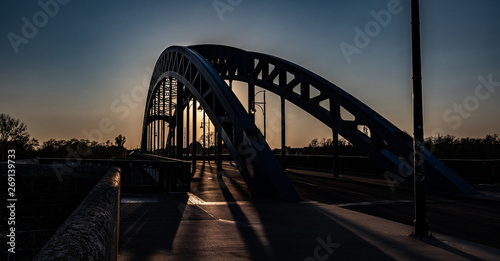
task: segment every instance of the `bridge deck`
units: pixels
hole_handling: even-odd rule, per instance
[[[204,171],[198,171],[192,186],[193,194],[122,194],[122,205],[119,260],[306,260],[319,260],[328,256],[328,260],[423,260],[432,257],[442,260],[469,260],[478,258],[492,260],[500,257],[500,250],[442,235],[435,234],[438,240],[420,241],[407,237],[412,227],[391,221],[353,211],[333,205],[313,202],[290,203],[278,202],[251,202],[247,192],[237,179],[230,178],[236,170],[226,165],[225,175],[218,179],[216,174],[206,165]]]

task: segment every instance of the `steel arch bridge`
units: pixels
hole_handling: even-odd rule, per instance
[[[248,83],[248,110],[254,109],[255,85],[281,96],[282,138],[283,149],[285,147],[284,128],[285,100],[294,104],[332,129],[334,145],[333,165],[337,166],[337,157],[338,135],[344,137],[386,171],[385,175],[389,182],[397,181],[411,183],[413,152],[412,138],[366,105],[334,84],[302,67],[285,60],[273,56],[220,45],[197,45],[187,47],[175,46],[169,47],[160,55],[153,71],[147,98],[143,124],[141,150],[148,153],[179,158],[183,159],[185,140],[189,145],[189,110],[192,105],[192,140],[196,142],[196,102],[200,105],[215,127],[219,156],[223,141],[252,194],[268,196],[291,200],[299,199],[297,194],[255,123],[251,113],[247,112],[232,90],[232,81],[239,81]],[[426,150],[425,155],[426,185],[429,189],[470,194],[476,193],[473,188]],[[355,119],[344,119],[341,114],[341,107],[353,115]],[[184,137],[184,118],[186,119],[187,138]],[[196,153],[196,146],[192,146],[194,156]],[[361,127],[370,131],[361,131]]]

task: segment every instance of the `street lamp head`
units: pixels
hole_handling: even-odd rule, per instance
[[[255,114],[256,110],[252,108],[251,110],[250,108],[250,113],[253,114]]]
[[[200,106],[202,105],[198,106],[197,110],[199,111],[197,112],[202,112],[203,110],[204,109]]]

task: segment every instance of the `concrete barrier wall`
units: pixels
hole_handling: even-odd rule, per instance
[[[113,166],[97,184],[83,201],[58,230],[33,260],[116,260],[118,251],[118,243],[120,195],[120,169]]]

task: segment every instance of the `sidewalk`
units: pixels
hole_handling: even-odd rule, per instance
[[[208,164],[205,173],[197,173],[193,194],[122,194],[119,260],[312,260],[500,260],[500,249],[490,247],[435,233],[436,239],[418,240],[408,236],[413,227],[384,219],[349,210],[338,206],[314,202],[289,203],[273,201],[256,203],[249,200],[242,185],[231,177],[234,173],[227,170],[221,178],[211,172]]]

